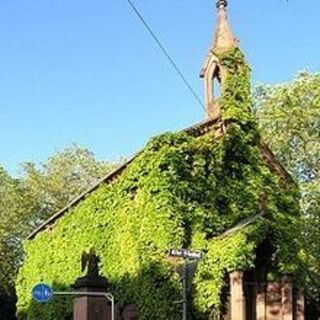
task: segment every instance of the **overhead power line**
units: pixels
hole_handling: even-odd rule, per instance
[[[170,55],[168,50],[166,48],[162,43],[159,38],[148,23],[136,6],[131,0],[127,0],[131,8],[135,14],[142,23],[146,29],[158,46],[169,62],[184,84],[204,111],[207,112],[204,104],[201,99],[185,76],[181,70],[178,65]]]

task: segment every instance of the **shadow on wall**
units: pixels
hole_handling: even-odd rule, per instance
[[[305,318],[307,320],[319,320],[320,318],[320,306],[313,303],[310,303],[310,301],[307,301],[306,315]]]
[[[17,301],[15,289],[11,287],[6,290],[0,288],[0,317],[1,319],[10,320],[16,320],[16,299]]]
[[[143,269],[134,277],[127,275],[124,276],[115,283],[110,282],[113,287],[110,291],[114,294],[118,310],[116,320],[129,320],[134,313],[140,313],[134,315],[136,319],[143,320],[175,320],[181,317],[180,305],[174,302],[181,300],[181,291],[180,282],[177,276],[173,276],[173,272],[166,267],[159,263],[152,263],[147,268]],[[73,320],[73,298],[57,296],[47,303],[41,304],[32,301],[27,310],[19,311],[18,320],[37,320],[41,319],[52,320]],[[53,283],[53,288],[57,291],[70,291],[70,287],[57,283]]]

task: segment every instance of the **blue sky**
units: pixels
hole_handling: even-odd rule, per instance
[[[13,173],[19,173],[19,163],[26,161],[42,162],[50,155],[74,142],[92,150],[101,158],[113,160],[121,156],[128,156],[136,151],[151,137],[165,131],[176,130],[189,126],[203,119],[203,111],[183,85],[131,11],[126,0],[0,0],[0,163]],[[230,21],[253,70],[253,82],[273,83],[287,81],[293,78],[297,71],[306,67],[313,71],[320,71],[320,0],[271,0],[247,1],[229,0]],[[202,83],[198,76],[204,58],[211,42],[215,20],[215,0],[133,0],[169,50],[199,95],[203,95]]]

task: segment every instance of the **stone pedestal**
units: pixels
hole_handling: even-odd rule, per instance
[[[236,270],[238,271],[234,271],[229,274],[230,278],[230,291],[231,313],[231,320],[246,320],[246,308],[244,292],[243,287],[244,286],[243,273],[242,271]]]
[[[108,301],[105,297],[85,296],[76,296],[74,300],[74,320],[111,320],[111,308]],[[100,276],[93,278],[88,277],[79,278],[76,282],[73,287],[77,292],[107,292],[108,288],[108,284],[105,278]]]

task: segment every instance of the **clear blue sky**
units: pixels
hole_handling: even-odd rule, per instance
[[[113,159],[132,154],[144,144],[150,137],[165,131],[181,129],[203,119],[203,111],[182,84],[132,12],[125,0],[0,0],[0,164],[16,174],[22,161],[43,161],[54,152],[74,142],[92,149],[100,158]],[[292,79],[298,70],[308,67],[312,71],[320,71],[320,0],[265,0],[230,0],[229,12],[233,30],[239,39],[253,70],[253,82],[280,82]],[[215,19],[215,0],[134,0],[183,70],[197,92],[202,96],[202,83],[198,77],[201,66],[211,41]]]

